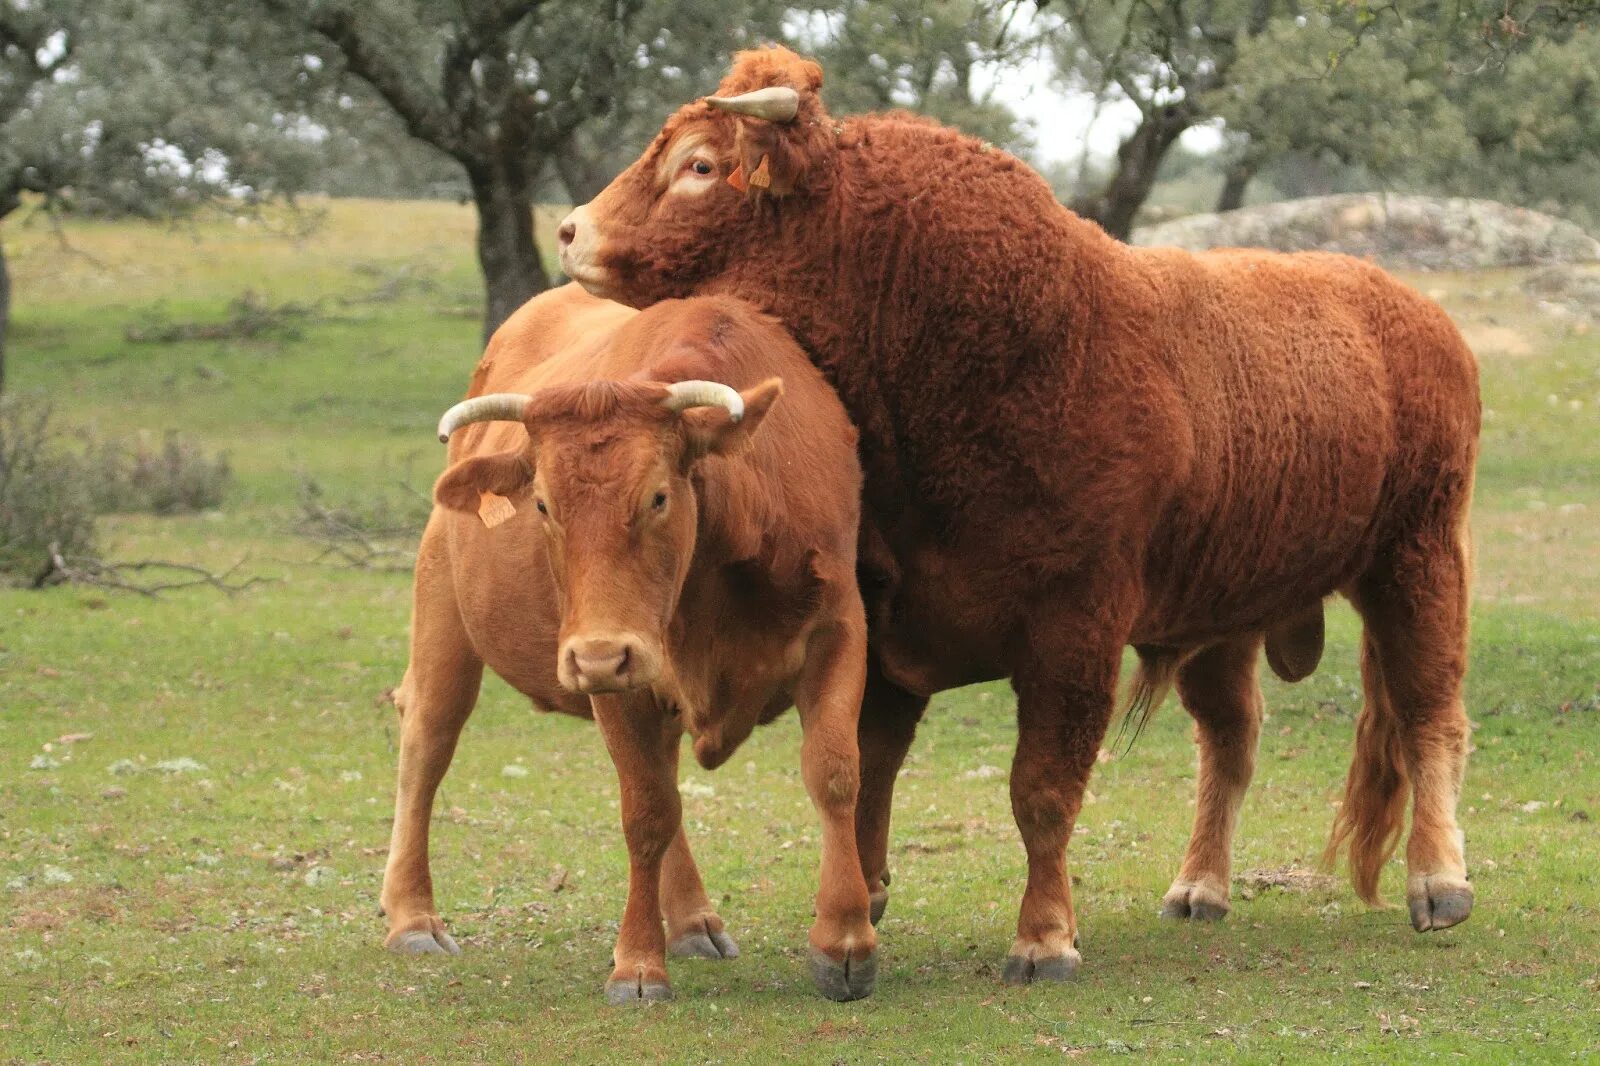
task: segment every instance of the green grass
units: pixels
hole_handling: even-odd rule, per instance
[[[1194,756],[1185,715],[1166,706],[1132,752],[1100,767],[1071,849],[1086,966],[1070,986],[1009,989],[997,982],[1025,872],[1004,783],[1014,737],[1010,690],[989,684],[938,697],[900,783],[880,982],[872,999],[842,1006],[820,1000],[803,971],[818,832],[799,778],[793,715],[756,736],[684,802],[697,855],[744,957],[730,964],[674,962],[675,1003],[643,1011],[606,1010],[600,998],[626,873],[611,766],[589,724],[539,715],[491,679],[443,790],[433,858],[440,903],[466,954],[445,961],[386,956],[376,905],[388,832],[396,721],[378,696],[404,669],[409,578],[315,565],[313,549],[290,533],[302,472],[341,496],[371,496],[405,475],[424,487],[441,462],[431,422],[463,389],[477,352],[476,291],[465,208],[335,202],[322,229],[297,238],[277,227],[73,225],[69,252],[41,229],[5,232],[19,288],[10,380],[18,391],[53,394],[62,419],[106,434],[180,426],[231,456],[239,481],[221,514],[108,520],[110,554],[233,563],[280,580],[231,598],[201,589],[152,601],[85,588],[0,592],[0,1061],[491,1061],[558,1054],[568,1061],[971,1061],[1144,1053],[1169,1061],[1453,1058],[1512,1063],[1600,1053],[1600,611],[1600,342],[1540,317],[1506,273],[1422,278],[1470,328],[1483,318],[1527,336],[1531,352],[1483,357],[1487,420],[1476,514],[1479,576],[1470,693],[1476,747],[1461,808],[1479,899],[1470,923],[1426,938],[1410,932],[1403,911],[1368,911],[1340,879],[1289,890],[1235,888],[1234,913],[1215,928],[1158,923],[1155,904],[1175,871],[1192,815]],[[1310,867],[1321,849],[1349,753],[1358,698],[1354,616],[1337,609],[1322,670],[1300,686],[1271,685],[1260,767],[1243,812],[1236,872]],[[221,318],[242,290],[323,306],[297,339],[144,345],[123,340],[160,305],[171,318]],[[353,302],[405,268],[422,280],[390,302]],[[187,757],[202,767],[164,774],[155,764]],[[1403,888],[1398,864],[1384,876],[1391,898]]]

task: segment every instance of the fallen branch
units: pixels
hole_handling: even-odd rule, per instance
[[[277,579],[256,575],[236,581],[229,581],[249,557],[244,557],[220,574],[195,565],[155,560],[109,563],[96,559],[85,559],[68,562],[55,542],[48,547],[52,567],[34,583],[36,587],[63,582],[131,592],[154,598],[164,592],[207,585],[231,596],[258,584],[271,583]],[[167,574],[180,576],[143,583],[129,579],[138,574]]]

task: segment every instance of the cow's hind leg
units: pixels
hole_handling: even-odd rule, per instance
[[[462,729],[476,702],[483,668],[464,632],[449,583],[448,563],[436,538],[425,537],[417,569],[410,663],[395,700],[401,719],[395,815],[380,902],[388,922],[387,948],[405,954],[460,953],[436,911],[429,862],[429,832],[435,792],[449,766]]]
[[[1218,920],[1229,911],[1231,847],[1239,809],[1252,776],[1263,706],[1256,672],[1261,642],[1259,636],[1234,639],[1202,650],[1180,666],[1176,682],[1183,705],[1195,720],[1200,755],[1196,810],[1192,834],[1177,878],[1162,900],[1161,917],[1177,919]]]
[[[1456,821],[1456,809],[1464,773],[1470,728],[1462,697],[1468,622],[1468,560],[1464,537],[1448,529],[1384,550],[1350,594],[1365,623],[1363,670],[1367,698],[1358,726],[1357,747],[1330,847],[1330,855],[1348,842],[1352,880],[1362,898],[1379,904],[1378,880],[1381,869],[1396,847],[1401,832],[1407,783],[1413,803],[1412,828],[1407,847],[1407,896],[1413,926],[1419,931],[1444,929],[1468,918],[1474,895],[1465,868],[1463,838]]]
[[[877,668],[869,665],[857,736],[860,754],[861,776],[856,812],[856,837],[863,873],[870,892],[870,919],[875,925],[881,918],[887,905],[890,876],[888,865],[888,846],[893,794],[898,774],[929,700],[909,693],[885,679]]]
[[[710,900],[692,855],[681,821],[662,861],[660,895],[669,953],[676,957],[696,957],[716,960],[738,958],[739,946],[727,933],[723,922]],[[679,744],[673,744],[669,751],[675,777]]]

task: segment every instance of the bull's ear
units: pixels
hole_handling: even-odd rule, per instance
[[[690,455],[695,458],[708,454],[735,455],[743,451],[783,392],[782,379],[774,377],[740,393],[744,403],[744,411],[739,421],[734,422],[725,410],[718,408],[696,408],[685,411],[682,415],[684,430],[690,444]]]
[[[434,497],[438,504],[452,510],[470,514],[479,513],[481,494],[486,492],[509,497],[523,490],[532,480],[532,465],[521,449],[485,456],[477,456],[462,460],[448,468],[435,484]]]

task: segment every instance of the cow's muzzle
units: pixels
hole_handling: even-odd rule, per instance
[[[581,636],[570,638],[560,646],[557,678],[568,691],[584,694],[624,692],[649,685],[660,675],[660,653],[648,642],[633,634],[615,634],[601,637]]]

